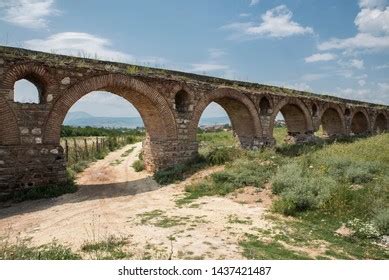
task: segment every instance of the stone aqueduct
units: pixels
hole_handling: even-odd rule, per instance
[[[147,133],[144,143],[144,156],[147,169],[151,171],[187,161],[195,157],[197,153],[196,131],[202,113],[211,102],[216,102],[224,108],[230,118],[235,134],[244,148],[254,148],[274,144],[272,133],[277,113],[281,111],[285,119],[288,130],[289,138],[297,142],[312,141],[320,125],[329,137],[346,136],[352,134],[367,134],[389,129],[389,107],[326,96],[316,95],[288,89],[158,69],[36,52],[27,50],[5,47],[0,47],[0,196],[11,192],[36,186],[60,183],[66,180],[66,162],[59,142],[61,126],[68,111],[75,102],[92,91],[105,90],[120,96],[131,102],[139,112],[144,122]],[[14,102],[14,83],[21,79],[27,79],[38,87],[40,94],[40,104],[25,104]]]

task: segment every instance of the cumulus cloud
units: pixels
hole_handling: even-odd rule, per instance
[[[298,35],[311,34],[313,33],[313,29],[310,27],[305,27],[296,22],[292,20],[293,14],[285,5],[281,5],[269,10],[264,14],[261,17],[262,20],[259,25],[253,22],[234,23],[226,25],[221,28],[225,29],[232,30],[236,32],[232,38],[238,38],[243,36],[254,37],[268,37],[281,38]]]
[[[366,81],[364,80],[359,80],[358,83],[360,86],[364,86],[366,83]]]
[[[308,33],[313,33],[313,29],[309,27],[304,27],[297,23],[292,20],[293,14],[284,4],[267,11],[262,17],[263,22],[258,26],[254,26],[250,27],[245,31],[249,34],[254,34],[267,36],[274,37],[286,37],[296,35],[300,35]]]
[[[87,33],[73,32],[64,32],[52,35],[45,39],[36,39],[25,41],[25,46],[30,49],[61,54],[76,56],[113,60],[121,61],[125,62],[134,61],[134,57],[129,54],[112,49],[112,43],[108,39]]]
[[[389,33],[389,7],[382,10],[377,8],[373,9],[362,9],[357,16],[354,22],[358,29],[362,33],[367,33],[371,34],[380,35]]]
[[[336,55],[329,53],[317,53],[305,58],[305,62],[310,63],[322,61],[330,61],[336,59]]]
[[[347,51],[351,51],[359,49],[365,49],[376,50],[389,49],[389,9],[387,0],[359,0],[360,11],[356,17],[354,22],[359,32],[353,37],[345,38],[341,39],[337,38],[333,38],[318,45],[318,50],[324,51],[338,49],[342,49]]]
[[[54,0],[2,0],[0,3],[0,19],[9,23],[22,27],[36,29],[43,28],[47,27],[48,22],[47,18],[56,15],[60,12],[54,8]]]

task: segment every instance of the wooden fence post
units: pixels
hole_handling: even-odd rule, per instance
[[[69,140],[65,139],[65,158],[67,163],[69,160],[69,150],[68,141]]]
[[[78,157],[78,151],[77,142],[75,138],[73,140],[74,144],[75,158],[75,162],[77,163],[79,158]]]
[[[87,143],[87,139],[85,138],[84,139],[85,156],[87,156],[84,158],[88,159],[89,157],[88,147]]]

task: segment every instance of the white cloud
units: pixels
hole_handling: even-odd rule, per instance
[[[379,9],[362,9],[357,16],[355,20],[355,24],[358,28],[359,32],[363,33],[367,33],[371,34],[380,35],[389,33],[389,7],[385,7],[387,8],[383,10]]]
[[[45,39],[37,39],[25,41],[25,47],[32,49],[42,51],[68,55],[86,57],[120,61],[125,62],[134,61],[134,57],[132,55],[115,50],[111,48],[111,42],[107,39],[86,33],[72,32],[66,32],[62,33],[59,33],[52,35]]]
[[[319,53],[315,54],[305,58],[305,62],[309,63],[323,61],[330,61],[336,59],[336,55],[329,53]]]
[[[252,6],[256,5],[261,1],[259,0],[251,0],[250,2],[250,6]]]
[[[48,22],[47,17],[55,15],[59,13],[54,7],[54,0],[2,0],[0,4],[0,17],[2,20],[12,24],[17,25],[22,27],[35,29],[47,27]]]
[[[359,3],[361,10],[356,17],[354,21],[355,24],[358,29],[358,33],[353,37],[341,39],[337,38],[333,38],[318,45],[318,49],[322,51],[341,49],[345,50],[347,53],[351,53],[355,50],[361,49],[378,50],[389,49],[389,9],[387,0],[361,0]]]
[[[227,65],[219,64],[201,63],[194,63],[196,64],[191,64],[192,66],[192,68],[188,70],[194,72],[208,72],[224,70],[228,70],[229,68],[229,66]]]
[[[322,51],[337,49],[349,49],[353,50],[358,49],[376,49],[376,50],[389,48],[389,36],[384,36],[380,37],[365,33],[360,33],[353,37],[345,39],[337,39],[335,38],[323,43],[319,44],[318,49]]]
[[[313,33],[313,29],[309,27],[303,27],[299,24],[291,20],[293,15],[293,14],[285,5],[281,5],[267,11],[262,17],[262,22],[259,26],[255,26],[249,27],[246,31],[246,33],[251,34],[267,36],[272,37],[277,37],[281,38],[296,35],[300,35],[309,33]]]
[[[248,17],[251,15],[248,13],[240,13],[239,16],[242,17]]]
[[[310,27],[302,27],[299,23],[292,21],[293,14],[285,5],[281,5],[269,10],[261,16],[262,22],[258,25],[253,22],[237,22],[226,25],[221,28],[231,30],[238,32],[229,38],[234,39],[240,38],[245,36],[252,37],[267,37],[282,38],[297,35],[312,34],[314,30]]]
[[[363,87],[366,83],[366,81],[364,80],[360,80],[359,79],[358,84]]]

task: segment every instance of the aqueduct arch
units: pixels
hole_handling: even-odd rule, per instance
[[[16,191],[35,187],[66,182],[66,164],[59,141],[60,131],[65,115],[73,104],[84,95],[97,90],[104,90],[122,96],[137,108],[145,124],[148,136],[144,143],[147,170],[156,170],[191,160],[197,156],[198,144],[196,138],[197,127],[202,113],[211,102],[216,102],[224,108],[230,118],[233,128],[243,147],[248,148],[257,148],[275,143],[272,135],[276,114],[282,111],[291,138],[297,142],[314,141],[313,133],[321,123],[328,135],[346,136],[351,133],[358,134],[388,128],[389,107],[387,106],[323,96],[277,87],[223,79],[167,70],[51,54],[0,46],[0,196]],[[21,79],[26,79],[34,83],[40,90],[40,104],[22,104],[13,101],[13,89],[15,82]]]
[[[138,80],[123,75],[113,74],[112,75],[98,76],[78,83],[73,86],[60,98],[56,101],[47,118],[47,123],[44,138],[44,143],[58,143],[59,141],[61,126],[66,115],[70,108],[81,98],[85,95],[93,91],[104,90],[120,96],[132,103],[139,112],[145,124],[145,127],[151,140],[157,139],[162,140],[172,139],[176,138],[176,128],[174,116],[169,107],[166,100],[155,90]]]
[[[258,113],[253,102],[246,96],[233,89],[227,88],[221,88],[211,92],[202,99],[196,104],[188,133],[190,138],[194,140],[196,139],[197,129],[202,113],[210,103],[214,102],[220,105],[226,112],[231,121],[232,127],[240,142],[242,147],[250,148],[256,145],[257,140],[262,136],[261,131],[261,125],[257,116]]]
[[[369,132],[369,126],[370,128],[368,116],[362,111],[356,111],[353,115],[351,119],[351,132],[354,134],[365,134]]]
[[[341,110],[338,106],[333,106],[328,104],[328,105],[323,108],[322,110],[321,119],[321,123],[325,137],[332,137],[344,135],[346,132],[346,126],[344,117]]]
[[[389,128],[388,120],[384,113],[380,113],[376,116],[373,129],[374,132],[381,133],[387,131]]]
[[[313,124],[312,117],[309,110],[303,102],[297,99],[284,98],[274,108],[269,129],[270,135],[273,135],[274,124],[275,124],[277,114],[281,112],[285,120],[285,122],[288,132],[288,136],[290,137],[289,142],[299,142],[310,141],[313,135]]]

